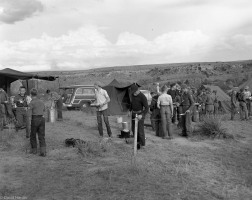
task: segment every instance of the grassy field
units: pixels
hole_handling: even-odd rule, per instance
[[[252,200],[252,122],[230,121],[223,121],[223,125],[235,139],[209,139],[193,136],[188,139],[181,138],[178,134],[180,130],[173,126],[175,138],[170,141],[157,138],[150,128],[146,127],[146,148],[139,150],[136,159],[132,157],[132,145],[126,144],[125,141],[116,137],[120,131],[120,127],[116,122],[116,117],[110,117],[111,126],[114,137],[111,141],[99,139],[96,124],[96,116],[78,111],[64,111],[64,121],[53,124],[46,123],[46,138],[48,154],[46,158],[28,154],[29,142],[25,137],[25,131],[16,132],[12,130],[6,130],[0,133],[0,197],[10,197],[15,196],[33,200],[68,200],[76,199],[87,200],[91,199],[112,200],[123,199],[191,200],[213,200],[217,199],[230,200]],[[89,141],[89,146],[85,148],[80,148],[65,147],[64,140],[71,137]],[[129,120],[125,115],[124,120]]]

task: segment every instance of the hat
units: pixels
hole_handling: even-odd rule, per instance
[[[134,93],[138,90],[138,86],[136,84],[132,84],[130,88],[132,93]]]
[[[250,86],[245,86],[244,90],[245,89],[247,89],[248,91],[249,87]]]
[[[102,87],[102,83],[100,81],[96,81],[94,84],[94,85],[98,85],[96,86]]]
[[[182,84],[181,87],[181,89],[187,89],[189,87],[185,84]]]

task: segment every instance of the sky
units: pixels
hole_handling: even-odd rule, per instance
[[[8,67],[13,69],[25,71],[64,70],[91,69],[89,68],[118,66],[166,63],[199,62],[207,62],[241,60],[252,59],[252,0],[246,0],[0,0],[0,69]]]

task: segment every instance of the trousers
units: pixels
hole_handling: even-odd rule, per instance
[[[171,138],[172,134],[171,125],[172,121],[171,108],[170,106],[161,106],[160,110],[161,116],[162,129],[163,131],[164,137],[170,136]]]
[[[144,124],[144,118],[140,119],[142,120],[138,120],[138,128],[137,141],[141,146],[145,146],[145,139]],[[134,113],[132,113],[132,130],[134,136],[135,133],[135,122],[136,114]]]
[[[39,144],[40,148],[46,147],[45,138],[45,118],[41,116],[36,117],[34,116],[33,115],[31,122],[31,128],[30,141],[32,150],[37,148],[37,140],[36,136],[38,135]]]
[[[239,101],[240,111],[240,117],[242,121],[245,117],[246,121],[248,118],[248,112],[246,102],[241,101],[240,103]]]
[[[186,113],[185,112],[189,109],[189,106],[182,106],[182,110],[184,114],[185,113],[185,114],[181,116],[181,120],[182,132],[182,136],[189,136],[187,135],[191,134],[192,129],[191,126],[191,118],[192,120],[191,114],[190,112]]]
[[[27,109],[23,108],[17,108],[16,111],[16,117],[17,123],[16,128],[26,127],[26,136],[29,136],[31,131],[31,119],[28,115]]]
[[[102,115],[107,129],[108,136],[111,137],[112,135],[112,134],[108,118],[108,114],[107,109],[102,111],[97,111],[97,117],[98,129],[100,136],[103,136],[103,130],[102,119]]]

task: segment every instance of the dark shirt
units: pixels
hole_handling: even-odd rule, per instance
[[[173,102],[178,94],[178,91],[177,90],[173,90],[172,89],[168,90],[167,94],[169,94],[172,98]]]
[[[15,104],[16,102],[17,107],[28,107],[27,99],[27,95],[21,96],[19,93],[16,97],[15,95],[14,102]]]
[[[131,110],[134,111],[142,111],[141,114],[146,115],[148,111],[149,108],[148,103],[146,96],[142,93],[141,92],[136,96],[132,95]]]
[[[158,109],[157,106],[157,102],[159,95],[156,95],[152,97],[152,99],[150,107],[150,111],[152,111],[156,109]]]
[[[29,110],[30,108],[31,115],[44,115],[45,109],[45,105],[42,100],[39,99],[35,97],[35,98],[32,99],[29,105]]]
[[[194,105],[194,103],[192,95],[188,93],[183,93],[181,97],[181,103],[180,105],[185,107],[189,107],[188,110],[190,109],[191,110]]]

